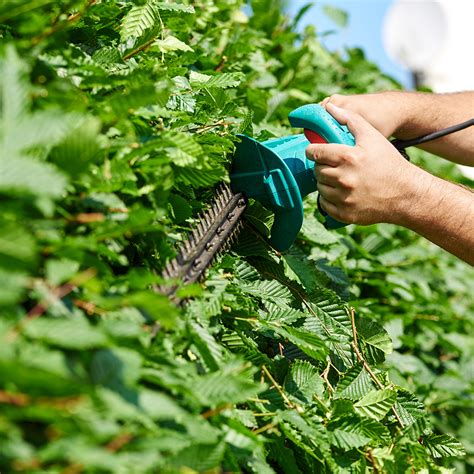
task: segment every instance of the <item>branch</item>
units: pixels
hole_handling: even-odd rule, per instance
[[[290,408],[295,408],[294,404],[292,403],[279,385],[273,377],[265,365],[264,366],[263,364],[262,369],[266,375],[272,383],[272,384],[276,389]]]
[[[140,52],[145,50],[147,48],[155,41],[155,37],[153,38],[134,50],[122,57],[122,58],[124,61],[129,59]]]
[[[200,414],[205,419],[207,419],[220,413],[228,409],[232,408],[232,404],[227,403],[227,404],[222,405],[219,407],[212,409],[210,409]]]
[[[37,45],[41,41],[46,38],[52,35],[58,31],[80,19],[90,6],[96,3],[97,0],[88,0],[85,4],[82,9],[68,16],[66,20],[57,23],[42,33],[34,37],[33,37],[31,41],[33,45]]]
[[[65,296],[72,292],[76,287],[84,283],[95,276],[97,270],[91,268],[84,271],[77,275],[71,280],[61,286],[54,289],[51,294],[52,298],[47,301],[45,299],[33,307],[26,315],[26,320],[31,320],[35,319],[45,312],[51,304],[53,299],[56,300],[61,299]]]
[[[350,311],[351,322],[353,335],[353,341],[352,346],[356,355],[358,359],[363,365],[364,369],[368,372],[376,384],[380,389],[384,389],[385,387],[384,385],[370,367],[360,351],[358,346],[357,331],[355,323],[355,310],[351,306]],[[395,417],[402,428],[404,428],[404,425],[399,415],[394,406],[392,406],[392,411]]]

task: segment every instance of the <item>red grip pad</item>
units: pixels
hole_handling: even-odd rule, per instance
[[[307,129],[304,129],[304,134],[310,143],[328,143],[325,139],[315,132]]]

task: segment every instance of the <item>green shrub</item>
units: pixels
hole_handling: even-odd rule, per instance
[[[263,237],[273,217],[257,205],[251,206],[239,242],[213,265],[203,283],[184,290],[192,297],[184,308],[177,308],[152,288],[161,283],[160,270],[175,253],[194,217],[210,202],[215,184],[225,181],[237,131],[261,138],[289,134],[287,113],[294,108],[337,92],[355,93],[398,87],[354,48],[344,58],[324,50],[313,27],[298,34],[297,19],[285,18],[279,1],[203,0],[193,2],[8,0],[0,5],[1,195],[0,268],[0,471],[40,472],[323,472],[448,472],[443,466],[469,472],[473,467],[474,440],[469,425],[472,412],[473,317],[473,270],[410,232],[387,224],[327,232],[319,222],[314,197],[307,200],[305,224],[295,245],[282,255],[270,249]],[[452,166],[442,164],[434,171],[461,181]],[[434,169],[430,156],[414,151],[414,159]]]

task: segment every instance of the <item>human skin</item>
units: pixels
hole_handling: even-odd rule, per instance
[[[398,93],[372,94],[368,102],[379,109],[377,114],[363,100],[364,96],[352,96],[353,100],[330,98],[322,102],[328,112],[339,122],[346,125],[355,137],[356,145],[352,147],[338,144],[315,144],[307,147],[307,157],[316,161],[315,169],[322,208],[333,217],[343,222],[367,225],[382,222],[397,224],[411,229],[470,264],[474,266],[474,192],[434,176],[405,160],[386,138],[391,135],[404,139],[416,136],[466,120],[470,117],[466,100],[455,99],[458,105],[463,104],[464,114],[459,114],[456,107],[448,118],[429,115],[430,108],[418,109],[404,119],[401,110],[408,106],[402,103],[400,95],[394,102],[387,96]],[[474,165],[472,135],[460,132],[456,141],[451,137],[439,140],[430,150],[455,161]],[[428,124],[421,118],[416,118],[416,113],[428,115]],[[345,100],[344,109],[333,104]],[[367,107],[365,114],[361,109]]]
[[[442,94],[396,91],[346,96],[337,94],[323,100],[322,105],[330,103],[357,113],[363,117],[386,137],[394,136],[400,139],[410,139],[463,122],[474,117],[474,91]],[[474,134],[471,127],[463,130],[429,142],[419,147],[457,163],[474,167]]]

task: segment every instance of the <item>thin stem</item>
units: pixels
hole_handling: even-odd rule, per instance
[[[328,375],[331,365],[331,361],[328,357],[328,363],[325,369],[321,374],[321,376],[328,386],[330,392],[334,392],[334,389],[328,379]]]
[[[46,301],[42,301],[33,307],[26,315],[26,320],[31,320],[35,319],[45,312],[50,305],[55,301],[59,300],[70,293],[76,288],[87,281],[95,276],[97,270],[91,268],[82,272],[74,277],[73,279],[59,287],[56,288],[52,291],[51,298]]]
[[[359,349],[358,344],[357,331],[355,323],[355,310],[351,306],[350,311],[351,322],[353,335],[353,341],[352,346],[356,355],[358,359],[363,365],[364,369],[368,372],[374,381],[380,389],[384,389],[385,387],[384,385],[373,371],[364,358]],[[402,428],[404,428],[404,425],[398,413],[394,407],[392,407],[392,411],[395,417]]]
[[[279,423],[275,422],[271,422],[253,431],[253,434],[259,434],[270,429],[274,427]]]
[[[155,40],[155,38],[153,38],[134,50],[122,57],[123,60],[127,60],[129,59],[136,54],[137,54],[142,51],[149,47]]]
[[[276,389],[290,408],[294,408],[294,404],[292,403],[279,385],[273,377],[265,365],[263,365],[262,368],[266,375],[272,383],[272,384]]]
[[[39,35],[32,38],[32,44],[37,45],[41,41],[46,38],[52,35],[58,31],[71,24],[81,18],[81,17],[87,10],[91,6],[96,3],[96,0],[88,0],[83,7],[83,8],[72,14],[68,16],[66,20],[56,23],[51,27]]]
[[[218,414],[227,409],[231,408],[233,406],[230,404],[225,404],[221,406],[213,409],[210,409],[202,413],[201,416],[206,419],[207,419]]]

